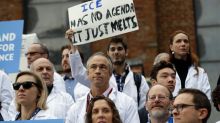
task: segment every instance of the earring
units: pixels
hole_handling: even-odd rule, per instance
[[[172,54],[174,54],[174,51],[172,51]]]

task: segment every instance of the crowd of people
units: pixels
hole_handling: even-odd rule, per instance
[[[0,119],[2,121],[30,120],[51,119],[64,119],[66,123],[175,123],[207,123],[211,113],[211,100],[218,111],[220,110],[220,86],[216,86],[212,93],[207,74],[203,68],[199,66],[199,61],[197,57],[190,48],[190,41],[189,36],[186,32],[179,30],[171,34],[169,43],[170,53],[160,53],[155,58],[150,75],[150,84],[147,83],[145,77],[139,73],[133,72],[126,60],[128,53],[128,46],[122,37],[112,37],[106,48],[106,53],[98,52],[91,55],[84,66],[83,61],[83,57],[77,47],[72,44],[73,29],[66,30],[65,36],[69,43],[61,48],[62,59],[61,60],[62,74],[57,73],[53,64],[49,59],[49,52],[47,47],[41,43],[34,43],[29,46],[26,55],[29,71],[22,71],[18,73],[15,82],[11,82],[9,77],[2,71],[0,71],[0,102],[1,106]]]

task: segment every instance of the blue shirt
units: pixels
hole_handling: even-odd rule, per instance
[[[168,123],[175,123],[173,121],[173,117],[171,115],[168,119]]]
[[[168,121],[165,123],[174,123],[173,118],[173,116],[169,116]],[[149,116],[150,117],[148,113],[148,120],[147,123],[151,123],[150,120]]]
[[[64,78],[66,90],[67,94],[68,92],[72,97],[75,102],[74,92],[74,89],[77,83],[75,81],[73,77],[69,77],[65,75]]]

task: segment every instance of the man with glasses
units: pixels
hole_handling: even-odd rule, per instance
[[[33,45],[32,43],[28,49],[27,53],[25,53],[25,55],[27,58],[28,68],[30,68],[31,63],[35,61],[36,59],[41,58],[49,58],[49,52],[47,48],[47,47],[40,43],[33,43]]]
[[[211,105],[209,100],[206,95],[206,94],[201,91],[200,90],[187,88],[188,89],[181,89],[179,92],[179,93],[175,99],[173,105],[173,114],[175,123],[207,123],[207,121],[211,113]]]
[[[133,99],[125,94],[118,91],[114,88],[110,86],[110,81],[109,81],[112,74],[113,68],[111,61],[104,53],[99,52],[91,56],[88,60],[86,65],[87,71],[86,70],[87,76],[86,78],[88,78],[90,82],[90,92],[85,96],[84,96],[78,100],[75,104],[73,104],[68,112],[66,120],[66,123],[85,123],[85,115],[88,110],[88,108],[90,104],[90,100],[94,97],[103,95],[110,98],[115,104],[119,112],[120,116],[121,119],[123,123],[140,123],[138,115],[137,108],[136,104]],[[77,65],[82,67],[82,63],[79,57],[77,64],[78,63]]]
[[[174,118],[170,117],[170,110],[172,106],[172,98],[173,100],[172,92],[166,87],[162,85],[157,84],[157,85],[152,86],[148,92],[146,99],[146,104],[145,104],[148,110],[149,114],[148,114],[149,119],[148,119],[147,123],[173,123],[173,119]]]
[[[65,119],[65,118],[70,107],[74,102],[72,98],[68,93],[60,91],[55,85],[54,87],[54,67],[52,63],[47,59],[43,58],[40,58],[36,60],[31,64],[30,70],[38,75],[42,80],[46,84],[48,92],[47,104],[48,108],[47,112],[60,119]]]
[[[27,59],[28,67],[29,69],[30,67],[30,65],[36,60],[40,58],[44,58],[49,59],[49,51],[47,47],[41,43],[32,43],[28,49],[26,54],[25,55]],[[62,77],[56,72],[54,72],[54,85],[58,87],[61,91],[66,92],[65,85],[65,83]]]
[[[149,88],[143,75],[138,74],[131,71],[130,67],[126,62],[126,58],[128,55],[128,49],[127,45],[123,40],[123,38],[117,37],[112,37],[107,47],[107,54],[110,58],[112,62],[113,66],[113,72],[110,79],[110,85],[119,91],[124,93],[132,98],[136,102],[139,109],[143,107],[145,103],[146,94]],[[74,55],[70,55],[71,67],[72,73],[75,78],[81,83],[86,86],[89,87],[89,82],[86,78],[85,72],[84,68],[80,69],[78,68],[80,68],[78,64],[76,64],[75,59],[79,58],[79,55],[75,54]],[[70,29],[66,31],[65,37],[69,39],[70,43],[72,44],[73,29]]]
[[[175,68],[172,63],[170,63],[165,61],[161,61],[159,62],[153,66],[150,76],[150,81],[151,79],[152,85],[154,85],[159,84],[164,86],[168,88],[171,92],[173,92],[175,88],[175,84],[176,72]],[[138,113],[139,113],[139,115],[141,123],[146,123],[148,120],[148,113],[146,105],[144,105],[146,106],[141,109],[140,109]]]

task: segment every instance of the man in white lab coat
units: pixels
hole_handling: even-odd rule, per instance
[[[108,46],[107,50],[107,54],[110,58],[113,64],[113,73],[111,76],[110,81],[110,85],[119,91],[124,93],[130,97],[136,102],[137,106],[139,109],[143,107],[145,103],[146,98],[146,94],[149,88],[145,79],[143,75],[138,75],[131,71],[129,66],[125,61],[128,54],[128,50],[127,45],[123,40],[122,38],[115,37],[113,38],[112,38]],[[84,77],[82,73],[86,73],[82,71],[86,69],[83,69],[85,68],[79,69],[81,67],[77,66],[71,65],[72,74],[75,74],[72,76],[77,76],[77,78],[80,77],[78,81],[84,85],[89,86],[89,83],[85,76]],[[73,30],[69,29],[66,33],[66,38],[68,38],[71,42],[72,33],[73,35]],[[75,57],[79,57],[80,56],[76,56],[77,54],[73,57],[69,57],[73,62],[70,64],[74,64],[75,60]],[[79,73],[82,75],[79,75],[81,76],[75,75]],[[135,77],[139,79],[136,79],[135,81]]]
[[[26,54],[25,52],[26,59],[27,57],[28,68],[30,68],[30,66],[33,62],[39,58],[44,58],[49,59],[49,51],[47,47],[41,43],[32,43],[28,48]],[[59,89],[64,92],[66,92],[65,88],[65,84],[63,78],[56,72],[54,72],[54,86],[55,86]]]
[[[87,70],[86,72],[90,81],[90,91],[87,95],[83,97],[74,104],[72,106],[68,112],[66,120],[66,123],[85,123],[85,117],[86,111],[91,99],[96,96],[101,95],[111,98],[116,105],[116,106],[119,111],[120,117],[123,122],[124,123],[140,123],[137,111],[137,107],[136,104],[133,99],[126,95],[118,91],[114,88],[109,85],[109,81],[112,74],[113,67],[111,61],[102,53],[96,53],[89,58],[87,62]],[[82,64],[81,60],[80,62],[76,63],[79,68]],[[78,54],[78,52],[76,52],[72,55]]]
[[[140,76],[139,79],[141,80],[137,80],[137,75],[135,75],[135,73],[130,70],[130,68],[129,64],[126,63],[126,58],[128,55],[128,49],[127,45],[123,39],[124,38],[118,37],[113,37],[108,45],[107,52],[108,56],[111,58],[113,65],[113,73],[110,80],[112,85],[118,89],[118,91],[122,92],[133,98],[138,105],[139,109],[143,107],[145,103],[146,97],[147,96],[145,96],[149,88],[145,79],[144,76]],[[136,76],[136,80],[135,78]],[[139,87],[138,85],[139,83]]]
[[[48,89],[48,93],[47,104],[48,108],[46,112],[51,114],[59,119],[65,119],[66,115],[68,110],[74,102],[72,98],[68,93],[60,91],[56,86],[53,86],[53,82],[54,82],[53,78],[54,72],[54,67],[52,63],[47,59],[43,58],[39,58],[33,62],[30,68],[30,70],[38,75],[42,80],[42,81],[46,83]]]
[[[63,77],[65,82],[66,92],[70,94],[74,100],[75,101],[76,101],[80,98],[85,95],[89,92],[89,88],[76,81],[75,80],[73,76],[72,78],[71,71],[71,70],[69,62],[69,53],[71,49],[71,46],[70,45],[66,45],[61,48],[62,57],[61,64],[61,65],[63,72],[62,70]]]
[[[175,68],[173,64],[165,61],[161,61],[157,63],[153,66],[150,76],[150,79],[152,83],[152,85],[156,85],[158,84],[162,85],[166,87],[171,91],[169,92],[173,92],[175,88],[175,84],[176,84],[175,82],[176,72]],[[146,123],[149,119],[149,113],[150,112],[146,111],[150,109],[146,107],[148,106],[146,104],[145,106],[144,108],[143,106],[143,108],[139,110],[139,114],[140,122],[142,123]],[[149,103],[149,100],[146,100],[146,103],[147,104],[148,101]]]

